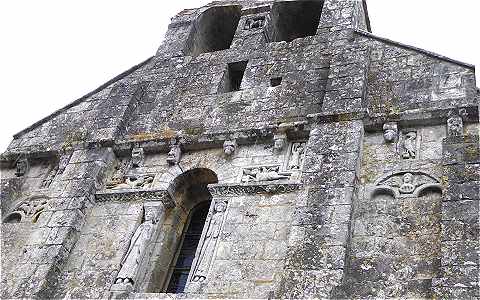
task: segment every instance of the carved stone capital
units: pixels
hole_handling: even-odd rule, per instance
[[[113,190],[97,192],[95,196],[98,203],[99,202],[126,202],[141,201],[146,202],[157,201],[161,201],[166,209],[172,208],[176,205],[166,190],[145,189],[139,190],[129,189],[131,190]]]
[[[275,194],[290,193],[298,190],[301,186],[301,184],[295,183],[269,184],[261,183],[256,184],[221,184],[209,185],[208,188],[209,191],[213,197],[226,197],[247,195],[268,194]]]

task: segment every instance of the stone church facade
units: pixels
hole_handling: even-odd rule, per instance
[[[201,8],[182,11],[173,18],[163,43],[152,57],[14,136],[14,140],[1,157],[1,205],[2,219],[1,298],[331,298],[479,298],[479,208],[480,194],[479,99],[473,66],[376,36],[371,32],[365,0],[326,0],[320,1],[218,1]]]

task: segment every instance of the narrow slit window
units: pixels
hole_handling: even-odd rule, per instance
[[[209,210],[210,202],[208,201],[200,205],[192,212],[189,225],[184,233],[184,237],[180,247],[177,258],[166,292],[169,293],[182,293],[185,288],[190,270],[194,259],[197,248],[207,216]]]
[[[225,93],[235,91],[239,91],[240,89],[243,78],[246,68],[248,61],[237,62],[228,64],[227,69],[224,74],[224,76],[221,84],[219,90],[220,93]]]

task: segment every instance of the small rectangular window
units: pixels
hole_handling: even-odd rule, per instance
[[[221,84],[219,88],[219,93],[225,93],[235,91],[239,91],[241,86],[242,81],[246,68],[248,61],[240,61],[242,62],[229,63],[226,70]]]

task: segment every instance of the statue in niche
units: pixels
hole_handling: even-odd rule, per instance
[[[127,175],[129,176],[125,176],[123,180],[119,183],[118,181],[112,181],[108,183],[107,184],[107,189],[117,190],[124,189],[137,189],[150,188],[154,180],[154,176],[152,175]]]
[[[413,159],[416,157],[417,139],[417,133],[413,131],[406,133],[401,144],[401,157],[404,159]]]
[[[283,179],[288,179],[291,177],[288,175],[283,175],[279,173],[280,166],[260,166],[258,167],[248,168],[243,170],[242,179],[241,177],[241,182],[252,182],[271,181]]]
[[[305,150],[306,143],[302,142],[296,142],[298,143],[293,143],[291,149],[290,158],[288,162],[288,170],[300,170],[302,165],[303,159],[303,157]]]
[[[391,143],[395,142],[398,138],[398,126],[396,122],[388,122],[390,123],[385,123],[383,126],[384,134],[384,138],[387,143]]]
[[[159,206],[154,206],[144,205],[144,220],[136,229],[130,241],[129,247],[122,260],[120,270],[115,279],[114,284],[123,286],[124,289],[133,288],[139,268],[146,254],[147,247],[152,241],[155,231],[155,227],[159,220]]]
[[[402,178],[402,182],[403,181],[399,188],[399,192],[403,194],[411,194],[415,191],[416,187],[414,184],[414,177],[412,173],[405,173]]]
[[[132,156],[131,160],[132,166],[133,168],[137,168],[143,165],[144,157],[144,152],[143,148],[134,148],[132,151]]]
[[[28,172],[29,167],[29,163],[27,158],[21,158],[17,161],[16,166],[16,170],[15,175],[18,177],[20,177],[24,175]]]
[[[274,151],[279,152],[284,148],[286,143],[287,137],[285,133],[281,133],[283,134],[278,134],[274,135]]]
[[[213,210],[207,224],[205,225],[206,230],[205,234],[199,246],[199,256],[196,262],[192,279],[193,282],[203,282],[207,277],[208,272],[212,261],[214,256],[214,253],[218,238],[221,232],[224,215],[227,207],[227,202],[223,201],[216,201],[214,204]]]

